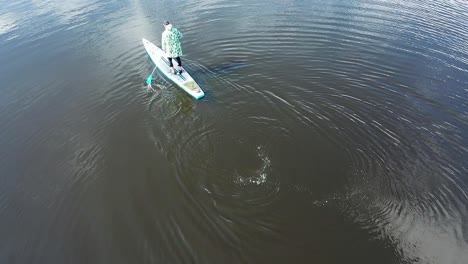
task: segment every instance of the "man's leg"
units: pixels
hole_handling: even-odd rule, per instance
[[[171,65],[169,65],[171,69],[172,73],[175,73],[175,70],[173,66],[172,57],[168,57],[169,63]]]
[[[179,69],[180,74],[181,73],[183,69],[182,70],[182,65],[180,57],[176,57],[175,60],[177,61]]]

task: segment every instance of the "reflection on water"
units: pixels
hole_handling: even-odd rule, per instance
[[[300,1],[177,1],[66,1],[5,1],[0,12],[0,112],[0,232],[5,243],[0,245],[0,261],[10,263],[131,263],[217,263],[465,263],[468,258],[468,216],[467,145],[468,120],[467,35],[468,7],[464,1]],[[151,90],[144,83],[153,68],[140,42],[143,36],[159,45],[163,20],[169,20],[184,33],[184,66],[206,91],[206,98],[195,101],[156,71]]]

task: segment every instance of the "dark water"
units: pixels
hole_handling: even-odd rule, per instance
[[[464,1],[357,1],[261,1],[37,0],[0,1],[0,263],[397,263],[468,263],[468,3]],[[157,73],[152,91],[144,84],[153,67],[140,43],[143,36],[160,45],[161,21],[168,19],[183,32],[184,64],[206,92],[206,98],[196,101]]]

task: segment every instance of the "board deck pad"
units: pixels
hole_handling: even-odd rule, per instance
[[[204,97],[204,92],[192,77],[184,68],[182,74],[176,74],[172,73],[169,60],[167,59],[163,50],[149,41],[143,38],[142,40],[146,50],[148,54],[153,62],[157,67],[166,77],[170,79],[175,83],[181,88],[196,99],[200,99]],[[178,69],[177,62],[173,60],[174,69]]]
[[[188,80],[190,81],[187,81],[183,84],[186,86],[191,90],[197,92],[201,89],[200,88],[197,83],[193,80]]]

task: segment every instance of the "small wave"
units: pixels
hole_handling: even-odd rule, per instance
[[[268,157],[261,146],[258,146],[257,149],[258,158],[262,159],[262,163],[261,168],[255,171],[254,176],[247,176],[247,177],[240,175],[236,170],[235,175],[235,182],[239,184],[250,184],[259,185],[263,184],[267,182],[267,177],[269,172],[270,166],[270,161]]]

